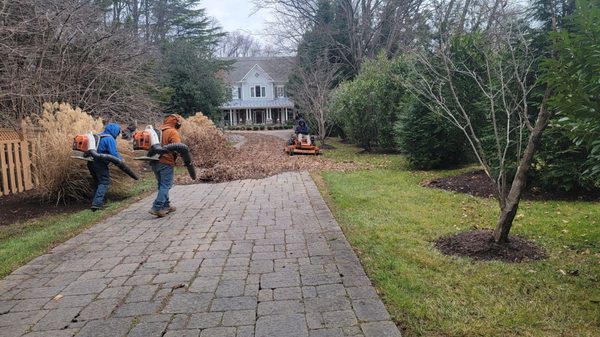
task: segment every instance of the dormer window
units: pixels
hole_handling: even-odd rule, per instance
[[[276,98],[281,98],[285,97],[285,92],[284,87],[283,85],[280,85],[276,86]]]
[[[250,87],[250,94],[252,98],[255,98],[266,97],[266,87],[258,85]]]
[[[232,98],[233,100],[237,99],[241,99],[242,97],[242,88],[238,86],[232,86],[231,89]]]

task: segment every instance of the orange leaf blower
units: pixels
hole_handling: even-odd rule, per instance
[[[144,131],[135,132],[133,136],[133,143],[134,151],[144,151],[146,155],[134,158],[137,160],[158,161],[161,155],[170,152],[174,152],[180,154],[191,178],[194,180],[196,179],[196,173],[194,163],[193,165],[191,154],[187,145],[181,143],[169,144],[161,147],[159,134],[154,129],[152,126],[147,126]]]
[[[97,144],[99,140],[90,130],[88,133],[76,135],[74,138],[72,146],[73,153],[72,158],[88,161],[92,161],[96,159],[105,160],[112,163],[132,178],[138,181],[139,177],[124,163],[124,161],[114,156],[107,154],[101,154],[97,152]]]

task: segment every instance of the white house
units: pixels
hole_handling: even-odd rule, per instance
[[[231,90],[231,100],[225,103],[221,108],[225,114],[225,120],[228,125],[249,124],[282,124],[293,117],[294,104],[287,96],[288,78],[291,72],[294,59],[290,57],[256,57],[252,58],[236,58],[231,70],[225,75],[225,80],[229,83]]]

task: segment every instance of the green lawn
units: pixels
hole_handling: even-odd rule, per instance
[[[44,217],[22,223],[17,223],[6,226],[0,227],[0,279],[9,274],[19,267],[27,263],[36,257],[45,253],[53,247],[77,235],[87,228],[111,215],[115,214],[153,189],[155,184],[154,177],[147,176],[140,181],[131,192],[131,197],[121,201],[108,203],[106,208],[97,212],[85,210],[69,214],[63,214]]]
[[[524,236],[536,242],[549,252],[549,258],[543,261],[515,264],[496,262],[477,262],[470,259],[444,256],[433,247],[432,241],[442,235],[479,228],[492,228],[498,212],[497,201],[422,187],[420,183],[424,180],[466,170],[429,172],[410,171],[401,156],[357,154],[358,149],[334,141],[337,150],[327,152],[326,156],[337,160],[375,163],[376,169],[346,173],[326,172],[314,176],[353,247],[357,250],[369,275],[380,291],[392,316],[405,330],[405,336],[600,336],[600,204],[581,202],[522,202],[512,233]]]

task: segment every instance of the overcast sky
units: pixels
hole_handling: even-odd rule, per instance
[[[216,19],[224,30],[229,32],[239,30],[255,36],[259,36],[263,33],[265,26],[265,22],[269,17],[269,12],[263,10],[253,13],[253,5],[250,0],[205,0],[201,2],[201,7],[205,7],[208,15]]]

